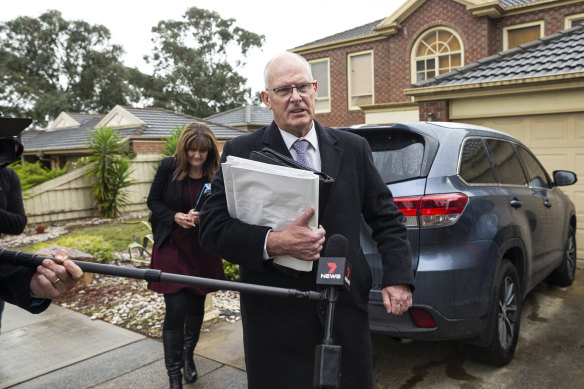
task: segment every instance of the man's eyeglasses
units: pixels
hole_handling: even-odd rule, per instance
[[[311,82],[309,83],[303,83],[296,86],[287,86],[276,88],[268,89],[274,92],[277,96],[282,97],[286,97],[291,95],[294,88],[301,95],[308,95],[314,90],[315,82]]]

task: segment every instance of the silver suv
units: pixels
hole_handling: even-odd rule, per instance
[[[397,123],[389,127],[375,127],[343,128],[367,139],[371,147],[375,164],[394,196],[396,203],[404,214],[411,248],[416,290],[413,295],[413,306],[405,316],[387,316],[380,295],[382,272],[380,257],[367,225],[362,221],[361,245],[371,268],[373,279],[369,305],[371,329],[399,338],[434,340],[460,340],[469,345],[473,358],[491,365],[502,366],[510,362],[514,354],[518,339],[522,300],[542,280],[568,287],[574,280],[576,264],[576,219],[574,204],[558,187],[577,182],[576,174],[568,171],[554,171],[551,178],[531,152],[517,139],[498,131],[478,126],[449,122]]]

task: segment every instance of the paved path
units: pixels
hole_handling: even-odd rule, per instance
[[[57,388],[61,389],[100,388],[139,388],[143,389],[168,388],[168,382],[164,365],[162,343],[139,334],[99,320],[92,320],[83,314],[54,305],[40,315],[34,315],[6,303],[0,338],[0,388]],[[211,389],[228,388],[247,389],[242,342],[241,321],[232,324],[228,323],[218,325],[209,332],[202,334],[196,350],[195,360],[200,376],[195,384],[185,384],[185,388],[193,387]]]

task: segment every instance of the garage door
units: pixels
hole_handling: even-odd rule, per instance
[[[544,166],[550,175],[556,169],[572,170],[577,173],[579,180],[575,185],[561,188],[572,200],[576,206],[577,220],[577,236],[578,258],[584,260],[584,113],[566,113],[564,114],[534,115],[521,117],[487,118],[483,119],[467,119],[462,121],[496,129],[507,133],[519,139],[530,148]]]

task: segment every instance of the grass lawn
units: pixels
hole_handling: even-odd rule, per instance
[[[112,246],[114,251],[126,251],[130,243],[135,241],[135,238],[144,239],[142,238],[151,232],[143,222],[148,219],[144,218],[139,219],[135,219],[95,225],[78,225],[67,227],[69,232],[56,238],[42,242],[42,246],[48,246],[53,244],[64,237],[72,238],[84,235],[97,236],[101,237]],[[37,243],[18,247],[22,251],[32,252],[40,245]]]

